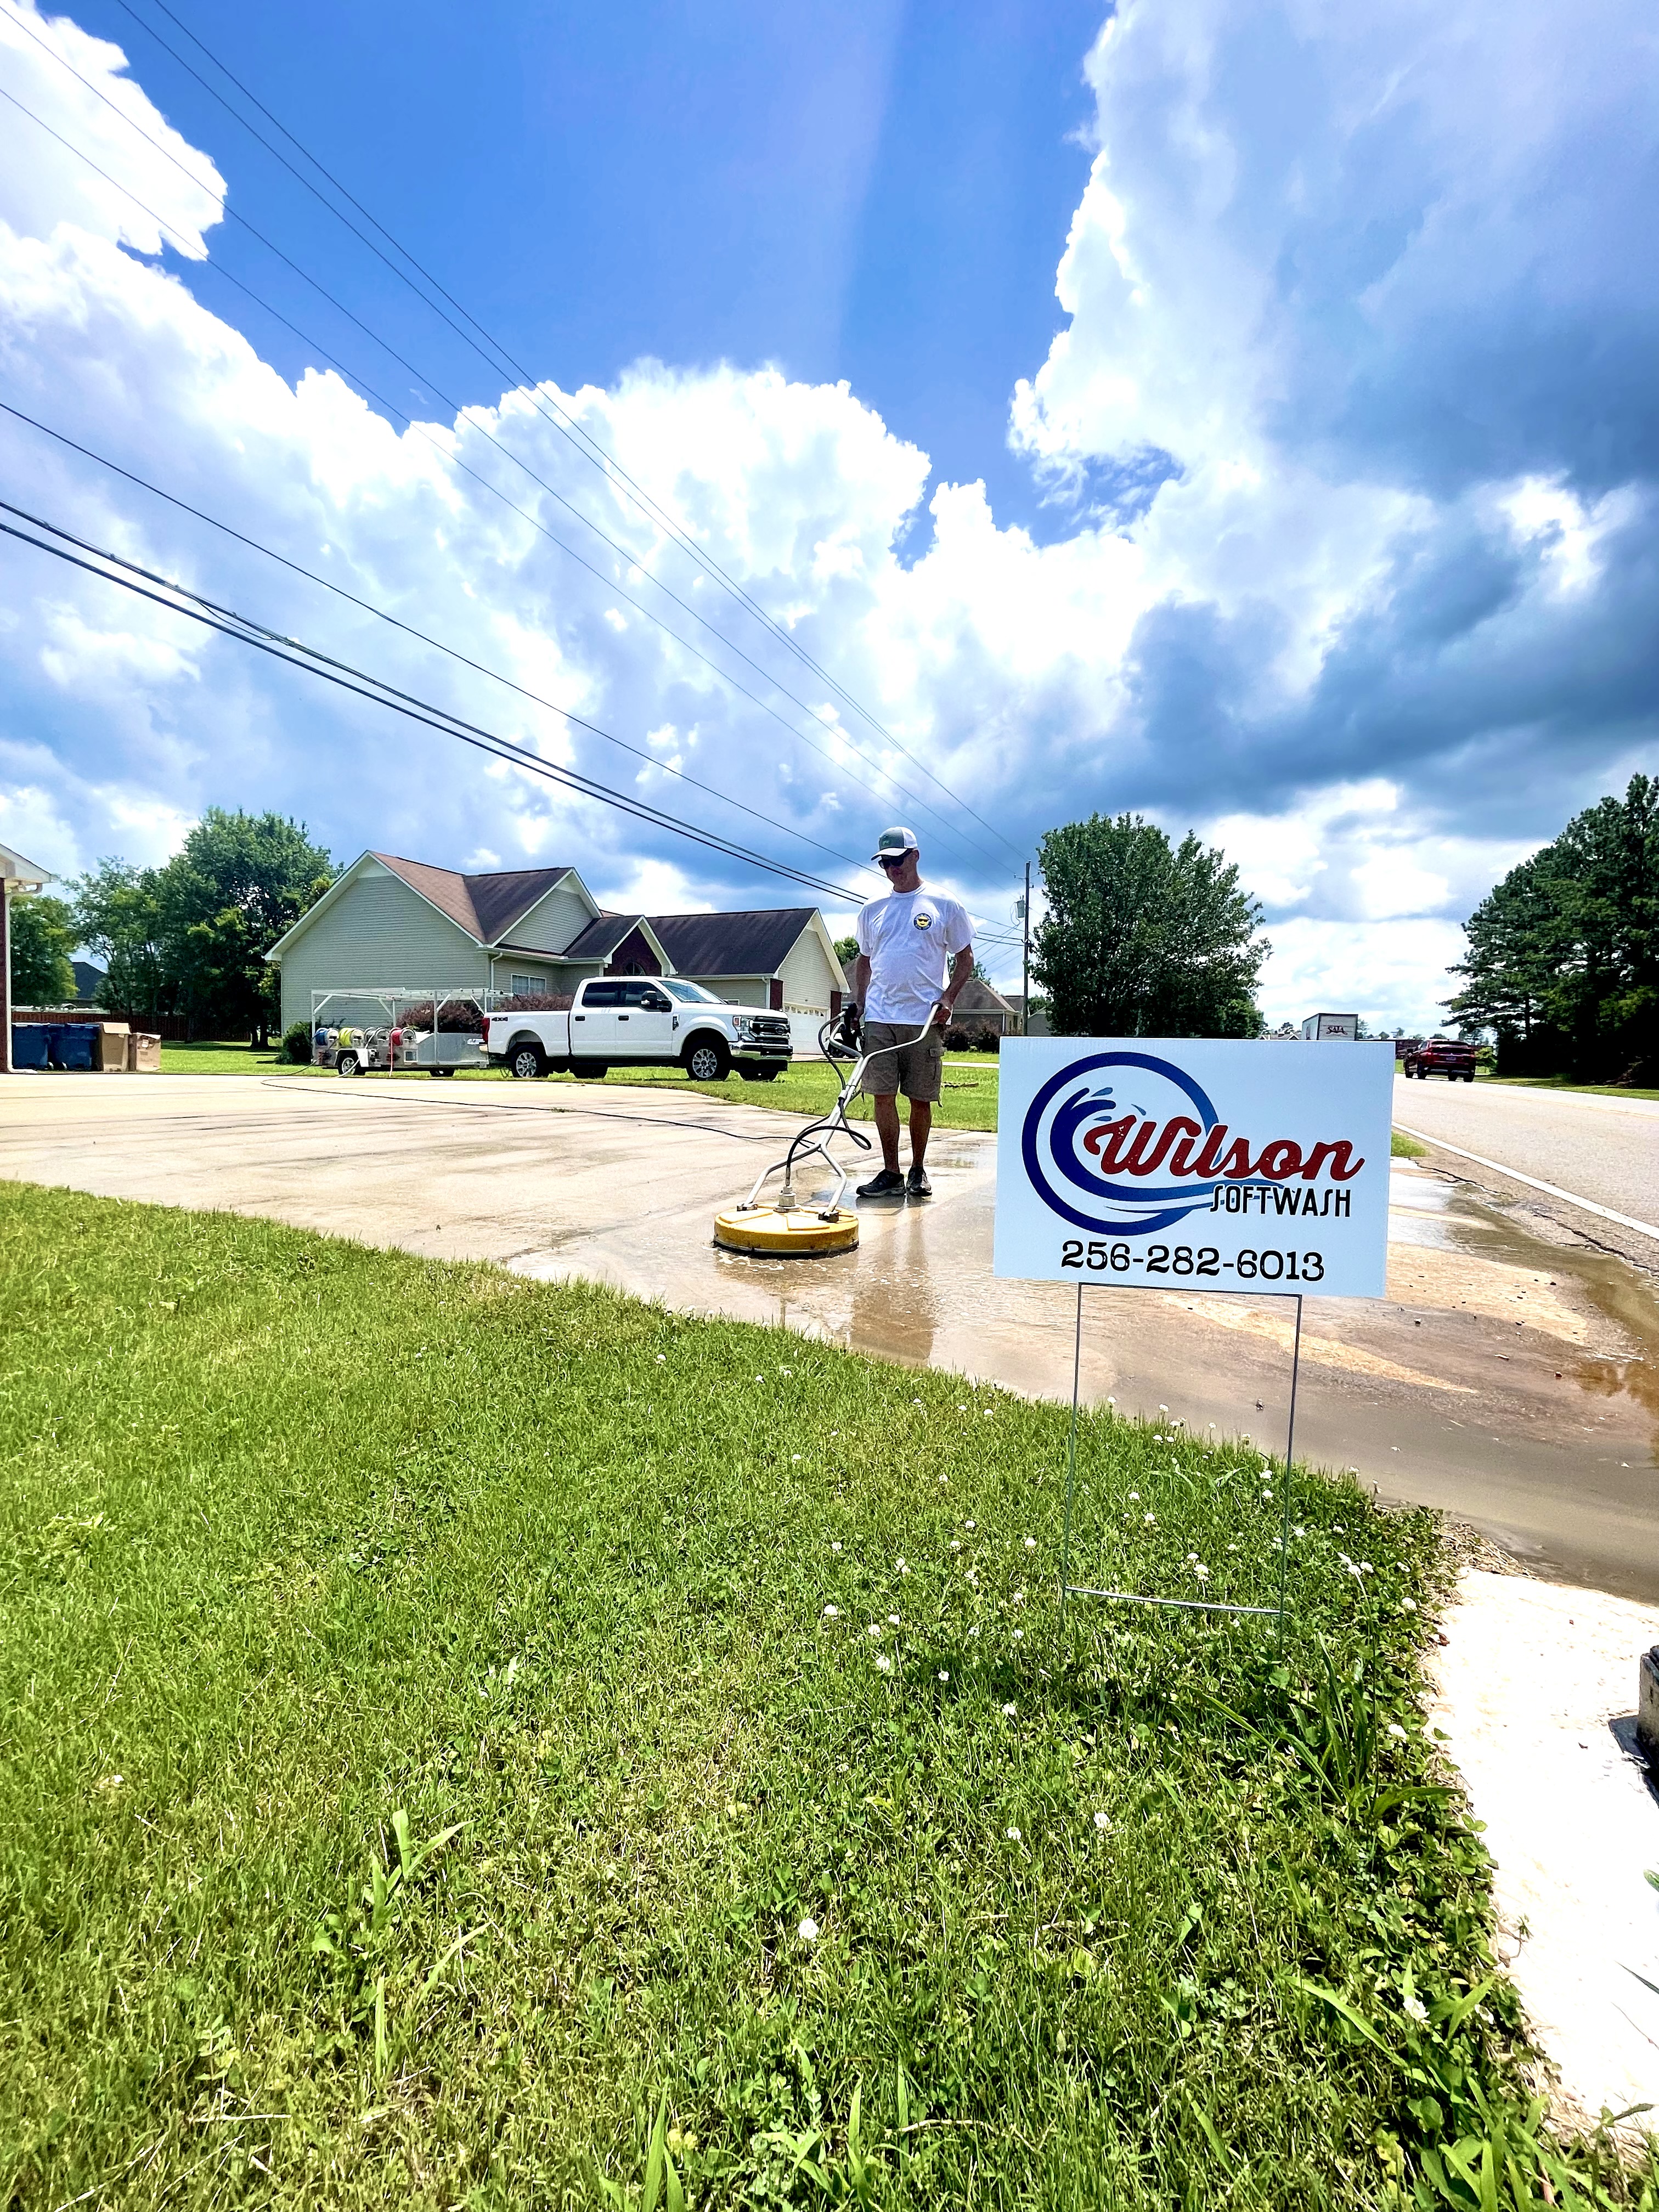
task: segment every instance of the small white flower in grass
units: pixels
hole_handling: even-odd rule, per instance
[[[1261,1493],[1263,1500],[1267,1502],[1271,1502],[1273,1493],[1271,1488],[1264,1487]]]
[[[941,1486],[948,1486],[948,1476],[943,1474],[939,1476],[939,1481]]]
[[[1004,1704],[1001,1709],[1004,1717],[1010,1718],[1016,1717],[1016,1705],[1011,1702]]]
[[[1363,1560],[1360,1564],[1360,1570],[1363,1574],[1370,1574],[1375,1571],[1371,1563]]]
[[[1020,1830],[1016,1826],[1009,1826],[1006,1832],[1007,1840],[1018,1844],[1022,1840]]]
[[[658,1364],[665,1364],[666,1354],[659,1353],[655,1356]]]
[[[953,1552],[960,1551],[961,1547],[960,1540],[954,1538],[950,1540],[949,1548]]]
[[[830,1548],[833,1553],[839,1554],[842,1549],[841,1541],[832,1541]]]
[[[1148,1510],[1143,1516],[1145,1525],[1155,1525],[1156,1516],[1152,1511]]]
[[[1158,1409],[1161,1415],[1167,1415],[1170,1409],[1166,1405],[1160,1404]]]
[[[791,1455],[792,1463],[799,1463],[802,1456],[800,1453],[795,1453]]]
[[[969,1629],[968,1633],[969,1638],[977,1638],[980,1635],[981,1632],[978,1625],[974,1625]]]
[[[1108,1814],[1103,1810],[1097,1810],[1093,1816],[1094,1825],[1097,1832],[1105,1832],[1110,1825]]]
[[[975,1520],[969,1519],[965,1521],[963,1525],[968,1531],[972,1532],[975,1530],[976,1523]]]
[[[1030,1550],[1036,1548],[1036,1540],[1027,1535],[1024,1540],[1024,1548]]]
[[[1115,1407],[1116,1401],[1115,1396],[1109,1395],[1105,1401],[1109,1406]]]
[[[881,1626],[878,1624],[872,1623],[867,1626],[867,1634],[873,1638],[879,1638],[882,1633]]]
[[[1393,1739],[1402,1741],[1407,1741],[1407,1730],[1397,1722],[1390,1722],[1387,1726],[1387,1734]]]
[[[920,1398],[913,1398],[911,1401],[913,1407],[920,1407],[923,1406],[924,1401]]]
[[[1401,1600],[1401,1610],[1407,1613],[1413,1613],[1417,1609],[1415,1601],[1408,1596]]]
[[[982,1410],[982,1418],[993,1418],[994,1408],[987,1407]]]
[[[781,1376],[793,1376],[793,1369],[789,1367],[782,1367],[778,1371]]]
[[[1236,1541],[1229,1543],[1227,1547],[1230,1553],[1236,1553],[1239,1548],[1237,1543]]]
[[[1297,1524],[1292,1528],[1292,1535],[1297,1538],[1305,1537],[1306,1530],[1304,1525]]]
[[[838,1609],[832,1604],[827,1604],[823,1609],[823,1617],[826,1620],[834,1620],[839,1617]]]
[[[1189,1552],[1187,1555],[1187,1560],[1188,1564],[1194,1564],[1198,1562],[1199,1555],[1194,1552]]]
[[[892,1660],[886,1654],[878,1654],[876,1660],[876,1665],[878,1671],[884,1674],[890,1673],[892,1666]]]
[[[896,1613],[892,1613],[887,1617],[889,1624],[896,1627],[901,1626],[901,1617]]]
[[[948,1669],[939,1669],[938,1674],[938,1679],[941,1683],[948,1682],[950,1678]]]
[[[1346,1534],[1345,1524],[1333,1524],[1334,1534]]]
[[[976,1585],[977,1580],[976,1570],[970,1567],[965,1571],[965,1581],[970,1585]]]
[[[1428,2018],[1428,2009],[1421,1998],[1413,1994],[1406,1996],[1403,2000],[1403,2008],[1408,2017],[1419,2025],[1425,2023]]]
[[[814,1942],[818,1939],[819,1931],[817,1924],[810,1917],[802,1919],[798,1930],[801,1942],[810,1944]]]
[[[1140,1495],[1138,1491],[1132,1490],[1127,1494],[1131,1502],[1139,1502]]]
[[[905,1560],[902,1559],[897,1561],[896,1571],[901,1577],[908,1577],[910,1571]]]
[[[765,1379],[763,1375],[757,1374],[755,1378],[756,1382],[763,1385]]]
[[[1023,1640],[1024,1631],[1021,1628],[1016,1627],[1012,1632],[1012,1641]]]
[[[1194,1565],[1194,1571],[1196,1578],[1201,1582],[1207,1580],[1209,1574],[1209,1571],[1206,1565],[1200,1562]]]

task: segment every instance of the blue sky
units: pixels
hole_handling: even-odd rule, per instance
[[[212,70],[151,0],[82,0],[64,17],[0,0],[0,91],[25,104],[0,127],[0,397],[478,664],[470,668],[0,416],[0,495],[514,738],[538,755],[850,886],[831,920],[848,915],[876,826],[915,818],[929,874],[1005,931],[1020,863],[1054,823],[1127,806],[1223,844],[1267,910],[1269,1016],[1349,1006],[1384,1024],[1432,1022],[1474,902],[1576,810],[1659,760],[1655,518],[1659,510],[1659,278],[1645,241],[1659,189],[1656,38],[1638,0],[1380,0],[1364,11],[1138,0],[1121,7],[707,8],[240,10],[179,0],[177,12],[502,341],[532,380],[471,353],[266,156],[140,26]],[[0,836],[67,875],[106,852],[159,860],[209,803],[292,811],[343,859],[372,844],[460,866],[571,860],[611,903],[661,908],[793,896],[776,881],[353,702],[14,544],[0,546]],[[726,592],[562,435],[561,411],[671,507],[753,606]],[[370,337],[252,238],[251,222],[373,331]],[[307,332],[302,340],[234,289],[236,276]]]
[[[944,479],[985,477],[999,515],[1052,533],[1058,520],[1005,441],[1008,395],[1062,325],[1053,276],[1088,169],[1091,105],[1081,64],[1103,17],[1097,0],[978,0],[965,5],[687,5],[408,7],[297,5],[260,10],[205,1],[174,12],[507,344],[515,358],[564,384],[609,383],[641,356],[680,365],[776,362],[793,379],[851,385],[896,434],[921,446]],[[439,325],[112,0],[89,0],[75,20],[122,46],[169,119],[233,178],[252,220],[304,244],[304,264],[462,401],[494,402],[501,380]],[[401,399],[410,382],[247,239],[216,248],[222,258]],[[291,377],[307,364],[300,343],[232,290],[204,276],[201,294]],[[151,7],[140,12],[174,51],[214,77],[200,53]]]

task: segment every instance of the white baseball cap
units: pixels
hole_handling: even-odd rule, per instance
[[[872,860],[878,861],[884,858],[898,857],[908,852],[920,850],[918,841],[913,830],[902,825],[887,828],[879,836],[877,850],[872,855]]]

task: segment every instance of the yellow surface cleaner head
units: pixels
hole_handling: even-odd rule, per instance
[[[803,1206],[786,1209],[765,1205],[734,1206],[716,1215],[714,1243],[727,1249],[771,1256],[819,1256],[856,1249],[860,1237],[856,1211],[844,1206],[831,1212]]]

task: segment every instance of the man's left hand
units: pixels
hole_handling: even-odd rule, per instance
[[[951,1015],[951,1010],[942,1000],[936,1007],[933,1019],[933,1025],[943,1027],[947,1026]]]

